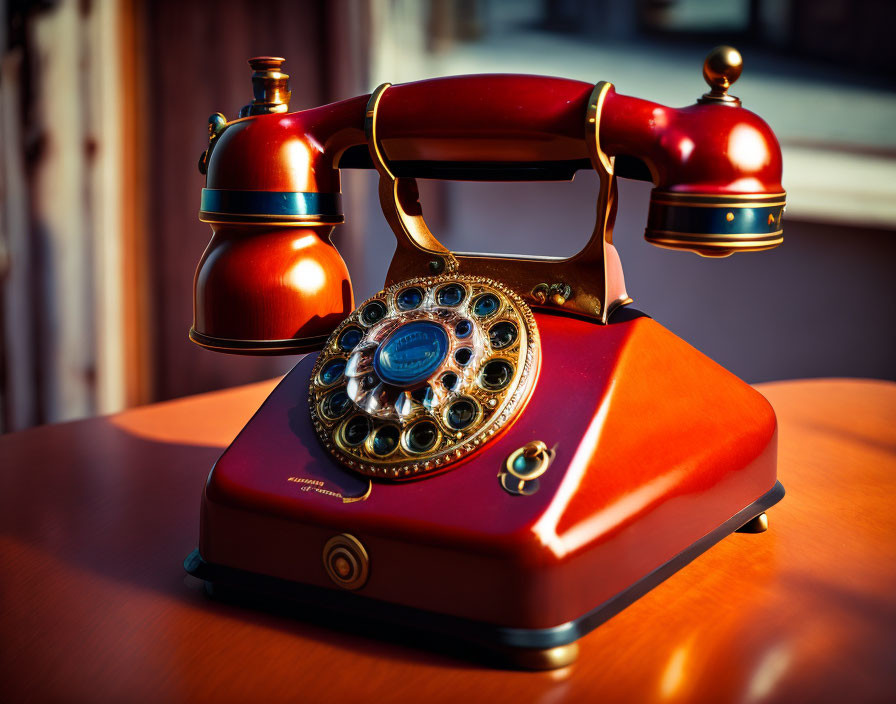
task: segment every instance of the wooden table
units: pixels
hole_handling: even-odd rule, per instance
[[[780,424],[779,476],[789,493],[770,513],[770,531],[760,535],[734,534],[584,639],[579,662],[559,671],[532,673],[491,670],[468,661],[215,602],[204,595],[199,582],[185,575],[180,562],[197,544],[199,496],[210,466],[273,386],[273,381],[137,409],[113,416],[35,429],[0,438],[0,701],[162,701],[549,702],[572,701],[838,701],[894,700],[896,679],[896,384],[872,381],[828,380],[773,383],[759,387],[775,406]]]

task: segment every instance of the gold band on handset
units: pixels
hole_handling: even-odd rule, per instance
[[[376,130],[376,120],[379,103],[385,92],[392,84],[387,82],[378,86],[371,94],[366,110],[364,128],[372,161],[378,173],[394,180],[395,176],[391,170],[379,145]]]

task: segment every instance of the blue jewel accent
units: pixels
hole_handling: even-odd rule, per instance
[[[499,300],[492,294],[484,294],[476,299],[473,305],[473,310],[474,314],[480,317],[486,317],[497,311],[499,306]]]
[[[396,303],[398,308],[402,310],[411,310],[419,307],[423,300],[423,292],[418,288],[411,288],[401,291],[396,297]]]
[[[538,457],[529,458],[522,454],[519,454],[514,460],[513,465],[513,469],[525,475],[530,473],[537,469],[543,460]]]
[[[336,382],[338,379],[342,377],[345,366],[345,360],[339,359],[334,359],[325,364],[320,373],[320,379],[323,384],[328,386]]]
[[[359,415],[352,418],[346,422],[343,428],[343,436],[345,443],[351,446],[356,446],[361,444],[366,438],[370,431],[370,424],[367,418]]]
[[[324,415],[331,419],[335,419],[343,415],[348,409],[351,403],[346,393],[342,388],[328,395],[323,405]]]
[[[339,336],[338,343],[339,347],[345,351],[350,351],[360,342],[362,335],[361,331],[356,328],[348,328]]]
[[[427,321],[414,321],[398,328],[379,346],[374,356],[374,369],[379,377],[388,384],[400,387],[410,387],[426,380],[443,364],[448,352],[448,334],[441,325]]]
[[[381,428],[376,434],[373,439],[372,446],[374,453],[381,456],[387,455],[392,452],[398,444],[399,438],[399,432],[397,427],[388,425]]]
[[[462,301],[465,295],[465,289],[461,286],[457,284],[449,284],[440,289],[437,293],[437,301],[440,305],[451,306],[456,306]]]
[[[455,333],[457,337],[461,339],[465,338],[471,334],[472,330],[472,323],[467,320],[461,320],[456,324],[455,329]]]

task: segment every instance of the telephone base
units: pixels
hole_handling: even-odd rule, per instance
[[[411,642],[455,654],[477,655],[505,667],[529,670],[554,669],[573,663],[578,655],[578,640],[634,602],[724,538],[749,524],[784,497],[785,490],[779,481],[772,489],[717,528],[623,591],[576,619],[555,627],[535,629],[502,627],[487,623],[463,619],[370,598],[346,591],[339,591],[268,576],[206,562],[197,548],[185,559],[184,568],[189,574],[204,581],[209,596],[258,608],[270,609],[357,633],[367,631],[379,638],[384,634],[377,626],[389,625],[389,631],[401,642]],[[314,606],[312,613],[301,610],[301,606]]]
[[[761,514],[784,495],[776,476],[777,425],[773,410],[761,394],[649,318],[641,317],[605,325],[536,311],[543,361],[530,402],[511,425],[449,470],[414,482],[371,479],[337,464],[319,440],[310,420],[308,389],[316,358],[308,356],[289,372],[214,466],[202,496],[198,552],[188,560],[187,571],[218,587],[281,596],[331,610],[327,624],[346,614],[353,628],[363,621],[391,624],[373,633],[391,632],[397,624],[426,635],[424,640],[470,643],[515,664],[562,662],[572,656],[569,650],[534,657],[532,651],[569,646],[717,542]],[[533,491],[511,493],[500,476],[510,456],[535,440],[550,448],[552,458]]]

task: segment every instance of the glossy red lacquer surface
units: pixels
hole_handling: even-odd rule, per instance
[[[393,160],[497,162],[522,162],[588,159],[585,116],[593,85],[567,79],[517,75],[483,75],[435,79],[391,87],[381,97],[376,131],[387,157]],[[655,185],[661,189],[702,193],[781,193],[781,150],[769,126],[751,111],[730,105],[700,104],[675,109],[618,93],[611,88],[605,98],[600,117],[600,146],[609,156],[626,155],[641,158],[651,170]]]
[[[194,329],[201,334],[225,340],[264,341],[311,338],[328,335],[354,308],[351,284],[345,263],[329,239],[333,226],[291,227],[246,226],[215,224],[213,236],[197,268],[194,285]]]
[[[408,162],[525,162],[579,160],[588,158],[586,113],[593,86],[579,81],[526,75],[480,75],[435,79],[389,87],[379,100],[374,132],[387,159]],[[325,336],[353,308],[349,278],[343,261],[330,245],[328,227],[289,230],[231,223],[214,225],[215,234],[196,273],[195,330],[203,335],[227,340],[264,341]],[[776,193],[782,191],[780,149],[771,130],[757,115],[738,107],[699,104],[676,110],[608,90],[600,118],[600,146],[608,155],[634,155],[648,164],[658,189],[703,194]],[[220,135],[210,159],[207,186],[212,189],[262,191],[339,192],[339,174],[334,166],[348,147],[366,144],[364,123],[369,95],[296,113],[263,115],[234,121]]]
[[[588,158],[586,113],[593,85],[566,79],[519,75],[483,75],[434,79],[390,87],[381,95],[376,114],[374,134],[387,160],[407,162],[509,163],[580,160]],[[283,340],[324,336],[352,307],[349,279],[343,261],[329,245],[327,228],[305,229],[292,234],[284,230],[232,223],[213,226],[216,232],[196,273],[195,330],[213,338],[249,341]],[[757,115],[738,107],[700,104],[676,110],[608,90],[600,117],[600,147],[609,155],[632,155],[646,162],[659,189],[700,194],[760,194],[782,192],[780,149],[771,130]],[[233,121],[219,137],[209,163],[207,185],[210,189],[338,193],[340,176],[334,166],[348,147],[366,144],[365,117],[369,95],[297,113],[264,115]],[[297,242],[310,242],[299,251],[291,248]],[[244,213],[251,218],[269,213]]]
[[[641,158],[651,169],[655,185],[660,189],[701,194],[758,194],[783,192],[781,151],[776,137],[768,125],[755,114],[743,108],[717,104],[698,104],[683,108],[670,108],[648,101],[621,95],[612,90],[606,96],[601,121],[601,146],[610,155],[624,154]]]
[[[388,87],[377,109],[376,134],[387,159],[395,161],[462,162],[528,162],[588,159],[586,111],[594,85],[578,81],[540,76],[486,74],[434,79]],[[644,160],[652,171],[656,187],[668,190],[713,193],[776,193],[782,191],[780,147],[768,125],[748,109],[714,104],[697,104],[684,108],[671,108],[611,91],[606,95],[600,119],[600,147],[609,155],[632,155]],[[216,189],[339,192],[338,172],[333,167],[346,148],[367,143],[363,128],[368,95],[340,102],[296,113],[263,115],[235,121],[221,134],[210,161],[207,186]]]
[[[478,162],[528,162],[588,159],[585,141],[586,105],[594,85],[573,80],[540,76],[483,74],[432,79],[389,87],[380,99],[377,115],[377,136],[388,158],[395,161]]]
[[[347,147],[365,143],[364,118],[368,95],[299,112],[262,115],[240,119],[229,124],[218,140],[209,163],[206,188],[216,189],[339,193],[339,173],[333,166]]]
[[[339,497],[362,495],[367,482],[337,465],[318,443],[309,420],[306,396],[312,358],[303,360],[277,388],[214,468],[203,499],[200,550],[207,561],[331,588],[320,558],[326,540],[345,531],[360,537],[370,555],[372,574],[360,594],[406,605],[509,626],[539,628],[555,626],[582,615],[658,567],[770,490],[775,483],[776,421],[772,409],[761,395],[647,317],[607,326],[538,313],[543,349],[542,373],[529,404],[508,431],[447,473],[414,482],[376,483],[368,500],[344,504]],[[536,438],[556,448],[556,459],[542,478],[540,491],[531,497],[510,496],[499,487],[497,475],[509,452]]]

